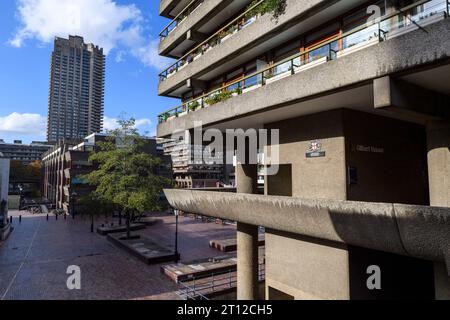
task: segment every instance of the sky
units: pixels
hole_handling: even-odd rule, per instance
[[[178,100],[157,96],[158,74],[170,63],[169,59],[158,56],[159,32],[169,23],[168,19],[158,16],[159,0],[0,0],[0,138],[8,142],[18,139],[26,143],[46,140],[46,130],[50,69],[50,60],[54,37],[58,36],[67,38],[69,34],[83,36],[87,43],[93,43],[102,47],[106,54],[105,99],[105,129],[113,129],[116,124],[115,120],[123,113],[128,117],[137,118],[137,126],[141,133],[155,134],[158,114],[179,104]]]

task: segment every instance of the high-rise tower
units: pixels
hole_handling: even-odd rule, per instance
[[[69,39],[55,37],[51,68],[47,135],[48,141],[55,142],[64,138],[82,138],[92,133],[101,132],[103,123],[105,56],[102,48],[91,44],[85,44],[83,38],[78,36],[69,36]]]

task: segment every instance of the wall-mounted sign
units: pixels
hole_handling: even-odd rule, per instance
[[[326,152],[322,150],[322,145],[320,141],[318,140],[314,140],[316,141],[311,141],[309,150],[307,151],[306,156],[308,158],[313,158],[324,157],[326,156]]]
[[[356,151],[358,152],[375,153],[380,154],[384,154],[385,152],[384,148],[383,148],[372,146],[357,145],[356,147]]]

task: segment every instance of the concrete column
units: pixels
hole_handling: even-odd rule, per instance
[[[428,163],[430,202],[430,206],[450,207],[450,123],[446,122],[431,122],[427,124]],[[436,262],[434,266],[435,282],[435,294],[437,300],[450,300],[450,276],[447,271],[450,268],[443,263]]]
[[[427,126],[428,161],[429,186],[430,198],[430,202],[431,206],[450,207],[450,127],[450,123],[438,122],[430,122]]]
[[[237,230],[237,296],[238,300],[258,300],[259,272],[258,245],[258,226],[248,225],[249,224],[237,223]],[[257,165],[238,164],[236,168],[237,190],[238,193],[253,194],[257,192]]]
[[[237,224],[237,257],[238,261],[237,266],[237,300],[258,300],[259,282],[259,277],[258,273],[259,271],[258,248],[258,227],[256,226],[240,223]]]
[[[258,191],[257,178],[258,180],[258,169],[257,165],[251,165],[237,164],[236,169],[237,193],[250,194],[256,194]]]

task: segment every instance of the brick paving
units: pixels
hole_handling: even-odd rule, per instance
[[[149,266],[110,243],[105,237],[90,233],[90,222],[88,218],[84,219],[78,218],[74,221],[70,218],[66,220],[60,217],[57,221],[53,215],[47,222],[45,215],[27,215],[23,212],[22,224],[17,220],[18,212],[9,212],[14,218],[14,230],[8,240],[0,244],[0,299],[29,300],[40,299],[47,300],[62,299],[66,300],[123,299],[180,299],[176,294],[177,288],[172,281],[160,273],[161,264]],[[179,251],[184,262],[223,255],[224,254],[209,247],[209,240],[214,239],[226,239],[235,236],[235,227],[203,222],[180,216],[179,235]],[[174,249],[175,220],[173,216],[158,215],[162,222],[136,233],[143,234],[162,245]],[[66,270],[69,265],[78,265],[81,269],[81,290],[68,290],[66,286],[67,277]],[[96,226],[106,222],[110,223],[112,219],[102,218],[97,219]]]

